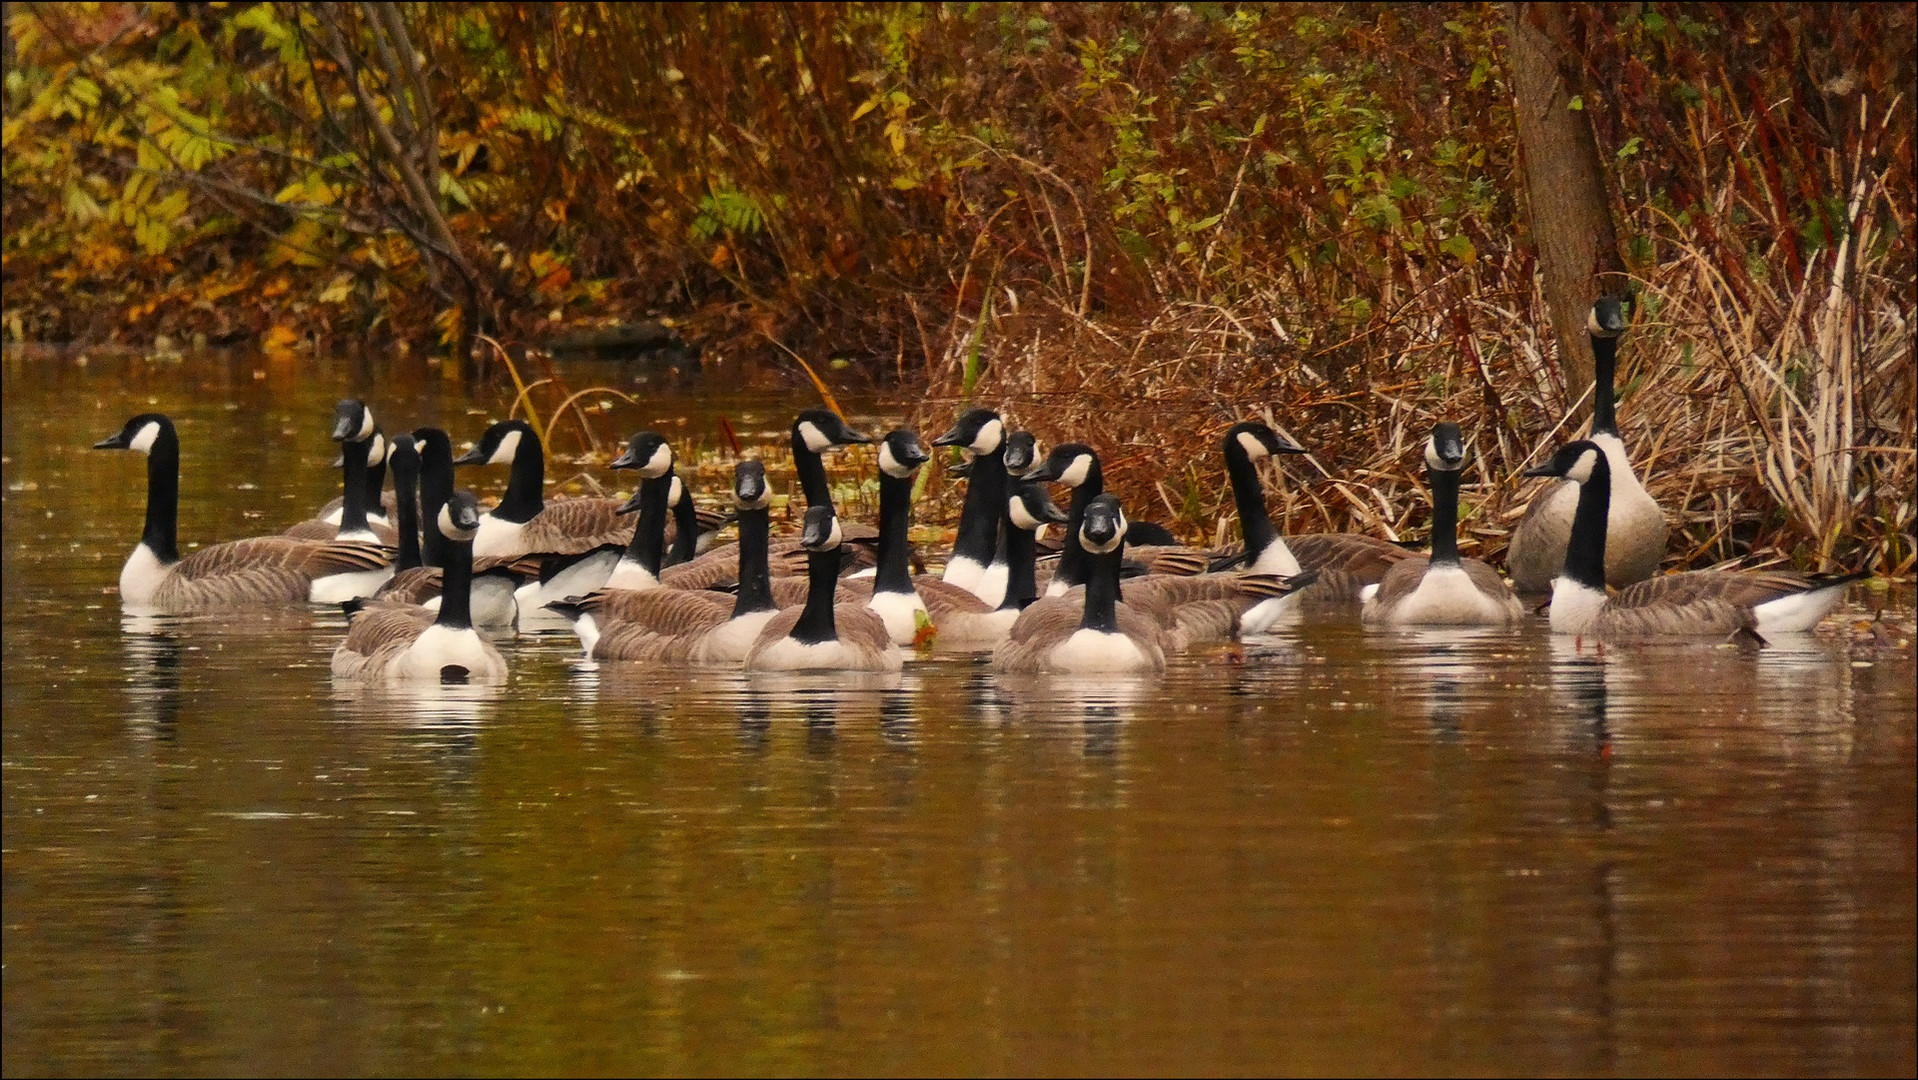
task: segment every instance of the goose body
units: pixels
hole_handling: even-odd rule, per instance
[[[316,592],[391,573],[385,553],[378,545],[349,541],[302,540],[280,536],[257,537],[207,546],[182,558],[178,553],[179,443],[173,424],[165,415],[154,413],[133,417],[119,433],[95,444],[95,449],[130,449],[147,455],[148,486],[145,528],[142,537],[123,566],[119,584],[124,607],[163,615],[293,606],[314,600]]]
[[[1662,511],[1636,477],[1617,426],[1614,393],[1617,344],[1627,325],[1623,306],[1616,298],[1604,297],[1595,303],[1588,317],[1588,331],[1594,357],[1594,405],[1589,439],[1606,455],[1611,484],[1606,552],[1606,581],[1615,588],[1651,578],[1665,554],[1669,529]],[[1580,494],[1578,485],[1560,481],[1536,495],[1514,531],[1505,560],[1515,588],[1523,594],[1542,594],[1551,588],[1564,563]]]
[[[1104,493],[1087,504],[1080,530],[1082,543],[1089,556],[1089,578],[1082,593],[1040,599],[1024,610],[993,654],[994,666],[1006,672],[1113,673],[1163,670],[1165,662],[1164,634],[1154,620],[1119,600],[1119,574],[1126,524],[1116,497]]]
[[[951,429],[933,440],[933,445],[958,447],[970,456],[968,485],[953,546],[941,579],[975,594],[990,608],[998,606],[1005,596],[1006,578],[1004,564],[994,564],[1007,481],[1004,459],[1006,444],[1004,423],[995,411],[974,408],[963,414]]]
[[[469,613],[473,625],[488,632],[511,631],[519,619],[516,589],[539,574],[539,559],[530,556],[517,559],[496,557],[473,560]],[[430,611],[438,611],[444,582],[443,568],[448,557],[448,542],[435,527],[422,530],[421,565],[405,569],[406,557],[402,548],[402,567],[378,591],[376,599],[423,605]],[[454,468],[450,437],[440,428],[418,428],[408,437],[418,458],[418,516],[428,522],[437,521],[439,511],[450,499],[454,490]],[[392,455],[396,489],[400,488],[402,468],[396,450]],[[395,516],[401,516],[410,498],[396,502]],[[407,528],[402,520],[400,528],[403,535]]]
[[[471,543],[481,520],[473,494],[461,491],[441,509],[434,527],[452,544],[445,573],[448,590],[437,613],[418,606],[376,600],[351,612],[347,636],[333,653],[331,667],[336,678],[367,683],[418,682],[463,683],[497,683],[505,681],[507,670],[503,656],[472,627],[466,598],[471,579]]]
[[[1557,476],[1576,483],[1579,496],[1562,572],[1554,581],[1549,619],[1554,633],[1611,642],[1693,637],[1727,637],[1744,631],[1762,636],[1809,631],[1836,604],[1849,584],[1869,575],[1864,572],[1823,578],[1788,572],[1704,571],[1664,575],[1636,583],[1608,597],[1605,582],[1605,556],[1611,487],[1608,456],[1594,440],[1582,440],[1563,447],[1547,465],[1528,471],[1528,475]]]
[[[345,399],[337,405],[332,439],[342,445],[338,464],[343,476],[343,493],[331,511],[291,526],[281,534],[298,538],[362,540],[392,546],[397,543],[397,531],[381,510],[381,486],[384,480],[388,445],[366,404],[358,399]]]
[[[831,506],[816,506],[808,509],[801,541],[809,553],[809,595],[804,607],[784,609],[768,620],[743,661],[748,671],[899,671],[905,657],[891,639],[883,619],[867,606],[836,603],[842,534]]]
[[[1460,558],[1457,547],[1458,491],[1466,453],[1458,425],[1440,422],[1427,442],[1425,454],[1434,508],[1431,556],[1407,558],[1392,566],[1377,585],[1365,589],[1361,618],[1367,625],[1400,626],[1491,626],[1516,624],[1525,618],[1522,604],[1493,568],[1479,560]]]
[[[538,433],[525,421],[509,420],[492,424],[471,451],[455,459],[454,465],[508,465],[511,470],[507,489],[498,505],[484,515],[473,549],[474,556],[576,555],[609,545],[615,550],[624,546],[628,526],[617,514],[621,500],[605,498],[547,500],[544,496],[544,452]]]

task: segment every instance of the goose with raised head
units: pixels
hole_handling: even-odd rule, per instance
[[[378,508],[378,489],[370,486],[371,469],[377,465],[384,475],[387,445],[369,408],[360,399],[345,399],[338,403],[331,438],[340,444],[343,485],[339,512],[329,520],[325,515],[301,522],[283,531],[282,535],[304,539],[333,539],[361,541],[391,546],[398,542],[397,532],[385,518],[373,522],[372,515]]]
[[[790,444],[795,471],[808,507],[832,505],[830,485],[823,461],[824,453],[853,445],[870,445],[874,439],[853,429],[834,412],[824,409],[808,409],[797,415],[790,429]],[[663,583],[679,589],[704,590],[732,583],[740,557],[733,545],[715,545],[692,561],[669,568],[662,578]],[[780,557],[799,547],[795,540],[782,540],[771,543],[775,577],[787,560]],[[860,535],[871,535],[870,529],[853,530]]]
[[[1004,513],[1007,476],[1004,464],[1005,425],[997,412],[977,407],[963,414],[951,429],[932,440],[934,446],[959,448],[968,457],[970,468],[956,536],[942,576],[943,581],[968,590],[994,608],[1005,598],[1004,565],[994,566],[1000,523]]]
[[[1235,423],[1223,438],[1222,451],[1245,542],[1245,566],[1248,571],[1290,577],[1309,570],[1318,575],[1311,585],[1256,605],[1242,616],[1241,631],[1258,634],[1306,614],[1333,616],[1358,614],[1362,589],[1381,581],[1391,567],[1412,554],[1388,541],[1360,534],[1326,533],[1281,537],[1268,514],[1256,462],[1278,454],[1302,454],[1308,451],[1258,421]]]
[[[548,605],[574,622],[591,660],[739,664],[778,609],[771,595],[767,559],[770,530],[770,492],[762,463],[750,460],[737,463],[733,488],[740,534],[737,596],[728,598],[716,593],[659,587],[640,589],[608,589]],[[640,513],[645,518],[649,496],[642,484]],[[639,528],[651,529],[650,519]]]
[[[372,682],[504,683],[507,671],[503,655],[474,629],[470,616],[471,545],[481,522],[476,496],[462,489],[442,507],[432,527],[449,543],[444,575],[446,587],[437,613],[420,606],[375,600],[361,605],[349,604],[349,625],[346,637],[333,653],[331,668],[339,679]]]
[[[1466,448],[1458,425],[1446,421],[1436,425],[1424,448],[1433,509],[1431,551],[1429,558],[1408,558],[1391,567],[1378,585],[1366,588],[1360,618],[1368,625],[1395,626],[1497,626],[1514,624],[1524,619],[1523,605],[1494,568],[1479,560],[1460,557],[1457,542],[1458,508],[1461,474],[1466,462]]]
[[[1594,360],[1593,413],[1588,439],[1605,451],[1611,482],[1605,581],[1615,589],[1652,577],[1666,553],[1668,527],[1662,511],[1635,476],[1617,425],[1614,389],[1618,344],[1627,327],[1627,313],[1620,299],[1607,296],[1595,301],[1588,316],[1588,333]],[[1506,568],[1519,594],[1537,596],[1547,592],[1563,566],[1580,494],[1577,484],[1562,482],[1548,486],[1535,495],[1513,533],[1506,555]]]
[[[379,546],[355,541],[314,541],[275,536],[249,538],[204,547],[182,558],[177,547],[180,446],[172,421],[161,413],[133,416],[118,433],[95,444],[93,449],[128,449],[147,455],[147,505],[143,535],[122,569],[119,585],[124,607],[159,614],[180,614],[250,608],[290,606],[352,594],[359,583],[370,582],[367,593],[392,572],[386,555]]]
[[[1165,664],[1164,634],[1158,623],[1120,600],[1120,574],[1127,523],[1116,496],[1104,493],[1087,503],[1079,529],[1081,543],[1088,556],[1088,578],[1084,590],[1073,595],[1040,598],[1017,617],[1007,638],[994,650],[993,665],[1007,672],[1110,673],[1162,670]]]
[[[538,577],[540,567],[538,557],[495,557],[473,559],[469,614],[474,626],[493,633],[513,629],[518,619],[517,589]],[[417,462],[418,520],[435,522],[454,491],[454,467],[450,436],[439,428],[421,427],[407,436],[396,436],[389,456],[394,470],[396,492],[401,488],[403,467],[398,447],[402,439],[409,440]],[[419,604],[436,611],[440,601],[448,543],[440,531],[430,525],[421,532],[421,566],[400,570],[375,594],[377,599]],[[411,501],[410,494],[396,502],[395,516],[404,514]]]
[[[1603,641],[1636,641],[1689,637],[1727,637],[1741,633],[1765,635],[1809,631],[1840,600],[1848,584],[1871,575],[1862,573],[1817,577],[1782,571],[1696,571],[1651,577],[1608,596],[1606,589],[1606,552],[1611,492],[1610,455],[1596,440],[1579,440],[1560,449],[1549,463],[1527,471],[1526,475],[1558,477],[1575,483],[1578,497],[1563,568],[1553,583],[1549,620],[1555,633]]]
[[[744,667],[751,671],[799,671],[814,670],[899,671],[905,657],[891,639],[883,619],[865,605],[836,602],[843,536],[834,509],[824,504],[807,510],[801,540],[809,555],[809,594],[803,607],[782,609],[764,627],[745,658]]]

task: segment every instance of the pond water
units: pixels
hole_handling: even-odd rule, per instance
[[[113,586],[140,527],[144,470],[134,456],[88,450],[138,411],[169,411],[183,431],[183,541],[277,532],[333,494],[332,402],[363,392],[392,428],[435,421],[467,441],[504,408],[421,365],[317,361],[297,372],[245,358],[180,364],[8,354],[4,392],[4,1073],[14,1075],[686,1073],[1912,1074],[1918,1017],[1914,939],[1918,774],[1912,651],[1831,640],[1577,653],[1535,627],[1462,640],[1322,627],[1191,657],[1146,682],[1008,679],[963,656],[916,662],[891,680],[789,679],[585,668],[569,634],[511,642],[508,687],[372,694],[335,688],[327,664],[344,622],[326,610],[241,620],[123,620]],[[805,401],[749,390],[701,398],[696,387],[620,407],[606,425],[710,433],[718,411],[746,433],[778,431]]]

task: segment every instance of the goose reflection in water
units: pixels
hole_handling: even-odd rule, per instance
[[[181,656],[184,646],[178,632],[176,618],[151,615],[122,615],[122,642],[126,656],[125,665],[128,702],[127,721],[134,732],[145,738],[170,741],[175,737],[181,702]]]

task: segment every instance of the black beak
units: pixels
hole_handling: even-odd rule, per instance
[[[640,463],[636,457],[634,449],[630,447],[611,463],[610,468],[615,469],[636,468]]]
[[[937,447],[942,447],[963,445],[967,440],[963,436],[959,427],[955,426],[954,428],[934,438],[931,444]]]
[[[454,465],[462,465],[483,464],[487,460],[481,449],[477,444],[474,448],[452,460]]]
[[[958,478],[968,478],[971,471],[971,462],[967,461],[960,461],[948,465],[948,474],[953,477]]]
[[[126,449],[129,445],[124,432],[121,432],[94,444],[92,449]]]
[[[1553,477],[1562,475],[1557,471],[1554,462],[1525,470],[1521,475],[1527,477]]]

